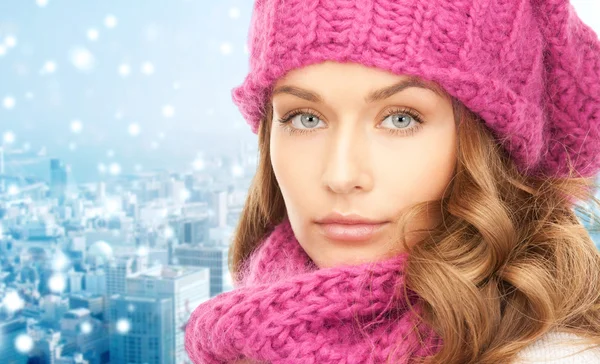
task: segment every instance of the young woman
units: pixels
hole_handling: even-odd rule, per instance
[[[434,0],[257,0],[254,7],[250,33],[250,74],[232,96],[259,139],[259,163],[230,252],[230,265],[237,287],[204,303],[194,310],[186,329],[186,350],[195,363],[552,363],[600,363],[600,254],[582,223],[588,215],[579,202],[594,202],[595,177],[600,170],[600,40],[577,16],[568,0],[458,1]]]

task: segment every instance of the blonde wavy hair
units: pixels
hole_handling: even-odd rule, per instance
[[[574,172],[568,177],[532,177],[521,174],[482,120],[456,99],[452,98],[458,137],[457,164],[455,173],[442,199],[417,204],[403,214],[398,223],[399,230],[403,232],[411,219],[433,211],[441,213],[441,223],[425,232],[424,237],[411,247],[401,238],[402,246],[410,252],[406,273],[406,287],[420,295],[424,309],[422,322],[433,328],[443,341],[443,346],[435,356],[426,358],[425,362],[442,363],[508,363],[516,359],[519,351],[549,331],[556,330],[578,334],[592,347],[600,346],[600,253],[588,234],[596,221],[593,210],[577,203],[599,206],[594,194],[598,187],[594,178],[579,177]],[[235,281],[243,263],[259,243],[286,214],[286,208],[270,162],[269,146],[272,105],[268,105],[265,118],[259,126],[259,156],[258,165],[229,252],[229,268]]]

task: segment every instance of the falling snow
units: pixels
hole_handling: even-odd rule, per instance
[[[4,98],[3,103],[4,108],[9,110],[14,108],[16,103],[15,99],[11,96],[8,96]]]
[[[16,291],[9,291],[4,297],[2,301],[2,306],[10,313],[17,311],[23,308],[24,306],[24,301]]]
[[[4,43],[6,47],[11,48],[15,47],[17,44],[17,40],[14,36],[10,35],[5,37]]]
[[[112,175],[117,175],[121,173],[121,167],[119,163],[111,163],[109,167],[109,173]]]
[[[141,66],[141,72],[146,75],[150,75],[154,74],[155,70],[155,69],[154,65],[150,62],[146,61],[148,62],[144,62]]]
[[[69,57],[71,62],[75,68],[81,71],[90,71],[94,68],[95,64],[95,58],[91,52],[87,49],[82,47],[76,47],[71,49]]]
[[[110,14],[106,16],[104,20],[104,24],[107,28],[111,29],[116,27],[118,22],[117,23],[117,19],[114,15]]]
[[[162,113],[165,118],[171,118],[174,116],[175,112],[175,110],[173,106],[171,105],[164,105],[162,109]]]
[[[82,122],[79,120],[73,120],[70,125],[71,129],[72,132],[75,133],[81,133],[81,132],[83,128]]]
[[[140,246],[137,250],[137,255],[142,256],[147,256],[149,253],[148,247],[144,246]]]
[[[40,69],[40,74],[52,74],[56,72],[57,70],[57,66],[55,62],[50,60],[44,63],[41,70]]]
[[[15,340],[15,348],[20,352],[24,354],[26,354],[30,352],[33,348],[34,344],[33,340],[30,335],[24,334],[20,334]]]
[[[51,291],[57,293],[61,293],[65,290],[66,286],[66,279],[64,275],[58,273],[51,276],[48,282],[48,286]]]
[[[97,41],[99,37],[99,33],[97,29],[92,28],[87,30],[87,38],[91,41]]]
[[[204,169],[205,164],[203,160],[201,159],[198,159],[194,160],[192,164],[193,164],[193,168],[198,171]]]
[[[19,193],[19,189],[18,186],[14,185],[10,185],[8,188],[8,194],[14,196],[18,194]]]
[[[129,134],[133,136],[136,136],[140,134],[140,128],[139,124],[134,123],[129,125],[128,130]]]
[[[232,167],[232,175],[236,177],[242,176],[244,171],[242,167],[238,165],[236,165]]]
[[[229,43],[222,43],[220,47],[220,50],[223,55],[229,55],[232,51],[232,45]]]
[[[11,131],[6,131],[3,135],[3,139],[4,143],[12,144],[15,140],[15,134]]]
[[[91,323],[89,321],[85,321],[81,323],[80,329],[82,333],[86,335],[91,333],[93,328]]]
[[[169,226],[167,226],[164,230],[164,234],[165,238],[169,239],[173,237],[174,236],[174,232],[172,228]]]
[[[128,64],[124,63],[118,66],[118,73],[123,77],[128,77],[131,72],[131,66]]]
[[[240,9],[237,7],[231,7],[229,10],[229,17],[233,19],[238,19],[240,16]]]
[[[129,320],[125,319],[118,319],[116,323],[116,329],[119,333],[124,334],[128,333],[129,332],[131,327],[130,322]]]

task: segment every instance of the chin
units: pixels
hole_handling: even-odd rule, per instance
[[[336,249],[327,251],[328,252],[319,251],[319,254],[313,255],[309,255],[314,263],[320,268],[327,268],[348,265],[359,265],[364,263],[376,261],[381,259],[383,259],[376,254],[367,254],[364,252],[342,251]]]

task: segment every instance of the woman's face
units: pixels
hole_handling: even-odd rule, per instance
[[[397,252],[402,251],[394,223],[400,211],[415,203],[441,198],[453,175],[455,165],[457,136],[451,99],[430,89],[417,86],[401,87],[412,78],[353,63],[338,63],[329,61],[293,70],[275,84],[272,100],[273,108],[270,143],[271,161],[296,238],[313,261],[320,267],[377,261],[390,256],[392,247]],[[363,232],[369,230],[369,226],[326,225],[316,222],[332,213],[344,215],[355,214],[371,220],[387,222],[376,226],[375,232],[368,236],[343,236],[354,231]],[[411,221],[407,229],[431,227],[437,218],[431,217],[426,221]],[[300,111],[285,124],[279,121],[296,111]],[[410,235],[406,242],[411,245]]]

